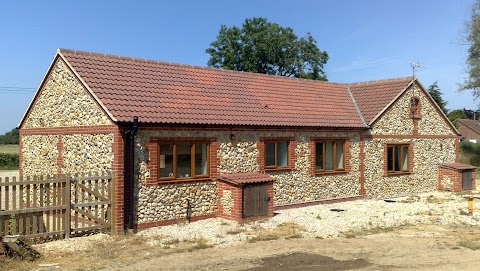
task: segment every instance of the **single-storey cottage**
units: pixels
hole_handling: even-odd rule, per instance
[[[416,78],[409,77],[347,84],[309,80],[168,63],[142,59],[59,49],[32,101],[20,122],[20,170],[23,175],[84,172],[89,171],[112,171],[114,175],[114,221],[116,230],[121,231],[124,227],[140,229],[177,222],[186,217],[192,220],[219,216],[237,220],[253,217],[274,215],[272,210],[335,200],[345,200],[363,197],[382,198],[434,190],[438,187],[439,165],[457,162],[459,134]]]

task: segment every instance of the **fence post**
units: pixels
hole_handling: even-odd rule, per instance
[[[65,178],[65,185],[63,193],[64,193],[63,197],[65,202],[64,203],[65,206],[64,219],[65,238],[67,239],[70,237],[71,229],[71,180],[69,176],[64,174]]]

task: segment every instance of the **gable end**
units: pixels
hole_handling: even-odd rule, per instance
[[[20,128],[47,128],[77,126],[110,125],[112,120],[107,113],[90,93],[78,77],[61,57],[57,54],[45,78],[21,121],[19,125]]]
[[[415,87],[414,89],[413,81],[403,90],[369,123],[372,128],[372,134],[413,134],[414,125],[413,120],[418,121],[418,134],[429,135],[460,135],[456,129],[436,103],[417,79],[415,77]],[[411,105],[411,99],[413,96],[419,100],[419,112],[412,118]]]

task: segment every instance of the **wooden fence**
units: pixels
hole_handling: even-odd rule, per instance
[[[111,230],[111,212],[112,174],[90,174],[78,174],[73,177],[65,175],[57,175],[45,176],[0,178],[0,233],[15,235],[21,235],[25,238],[68,238],[72,235],[79,235],[100,230],[106,231]]]

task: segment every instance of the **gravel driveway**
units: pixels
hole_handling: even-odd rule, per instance
[[[260,230],[272,230],[287,224],[298,225],[298,234],[307,238],[331,238],[341,236],[349,233],[381,228],[388,228],[406,225],[426,224],[445,225],[479,225],[480,215],[477,211],[472,216],[468,216],[467,201],[465,195],[445,192],[431,192],[413,196],[397,198],[390,202],[372,199],[320,205],[277,211],[273,218],[255,222],[245,223],[238,223],[219,218],[208,219],[186,224],[179,224],[148,229],[138,234],[147,237],[152,244],[170,244],[176,241],[186,241],[201,238],[206,239],[210,245],[228,246],[254,238]],[[480,211],[480,198],[474,201],[474,210]]]
[[[405,262],[403,257],[417,257],[415,250],[421,249],[425,257],[410,265],[422,264],[432,257],[443,261],[452,262],[451,267],[460,262],[466,252],[472,258],[477,257],[480,244],[477,234],[480,222],[480,198],[474,201],[474,215],[468,216],[467,201],[464,194],[440,192],[431,192],[413,196],[397,198],[390,202],[372,199],[314,206],[278,211],[274,217],[256,222],[240,223],[218,218],[147,229],[133,236],[111,236],[107,234],[99,234],[50,242],[33,246],[45,256],[42,263],[56,263],[67,270],[95,270],[99,269],[122,270],[131,265],[133,270],[151,270],[162,266],[166,270],[198,270],[196,261],[191,262],[192,255],[197,255],[201,270],[216,270],[219,264],[230,270],[230,263],[238,263],[238,250],[245,252],[240,256],[250,259],[234,269],[242,270],[249,266],[256,266],[266,256],[283,257],[291,252],[291,248],[303,243],[296,251],[300,253],[300,261],[309,260],[301,253],[326,248],[316,254],[335,258],[337,260],[353,260],[360,258],[379,266],[376,270],[384,270],[383,265],[397,264],[400,270],[404,270]],[[391,257],[385,257],[385,249],[372,249],[378,247],[387,247]],[[23,266],[18,270],[29,270],[37,264],[33,263],[29,266]],[[397,242],[403,242],[404,250],[397,246]],[[224,257],[230,257],[231,262],[223,262]],[[278,240],[274,242],[258,242],[256,241]],[[459,266],[470,266],[468,261]],[[331,254],[337,250],[344,252]],[[366,238],[347,238],[364,236]],[[236,247],[231,249],[223,249],[232,246]],[[75,260],[70,257],[77,254]]]

